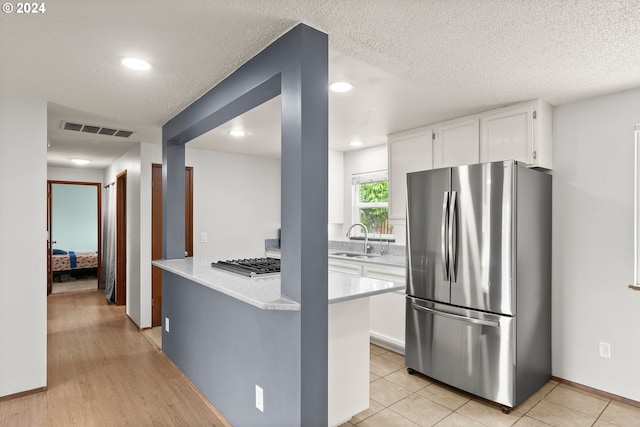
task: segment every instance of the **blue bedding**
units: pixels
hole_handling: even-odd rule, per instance
[[[69,256],[70,260],[70,267],[72,268],[76,268],[77,266],[77,262],[76,255],[74,251],[68,251]]]

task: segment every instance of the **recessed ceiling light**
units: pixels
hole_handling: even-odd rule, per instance
[[[349,145],[354,146],[362,146],[363,144],[363,142],[362,141],[354,140],[349,143]]]
[[[247,133],[245,130],[241,129],[232,129],[227,132],[227,133],[232,136],[237,137],[242,137],[246,135]]]
[[[330,83],[329,89],[334,92],[342,93],[343,92],[347,92],[353,89],[354,85],[350,83],[345,81],[338,81],[331,84]]]
[[[138,58],[128,57],[121,58],[121,63],[125,66],[132,69],[137,70],[145,71],[150,69],[151,65],[147,62],[143,60]]]
[[[77,158],[73,158],[75,159],[71,159],[72,162],[79,165],[85,165],[90,163],[90,160]]]

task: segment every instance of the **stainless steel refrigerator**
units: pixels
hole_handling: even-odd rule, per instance
[[[409,372],[416,371],[457,388],[501,404],[505,412],[524,401],[550,379],[551,371],[551,175],[530,169],[514,161],[504,161],[417,172],[407,174],[407,241],[406,362]]]

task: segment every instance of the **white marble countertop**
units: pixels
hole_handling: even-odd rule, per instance
[[[405,284],[400,282],[395,282],[363,277],[357,277],[335,271],[328,271],[328,302],[331,304],[374,295],[405,289]]]
[[[300,311],[300,303],[282,297],[280,291],[280,277],[276,276],[252,278],[245,277],[226,271],[212,268],[210,260],[198,258],[185,258],[181,259],[152,261],[153,265],[207,287],[262,309],[269,310],[279,310]],[[404,283],[387,281],[361,277],[354,277],[340,272],[328,271],[328,303],[330,304],[379,294],[404,289]]]

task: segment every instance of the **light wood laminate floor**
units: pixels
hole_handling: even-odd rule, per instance
[[[123,307],[108,305],[101,291],[54,295],[48,297],[48,390],[14,399],[0,401],[0,426],[84,426],[225,426],[210,405],[200,397],[191,384],[163,354],[143,335],[126,315]]]

